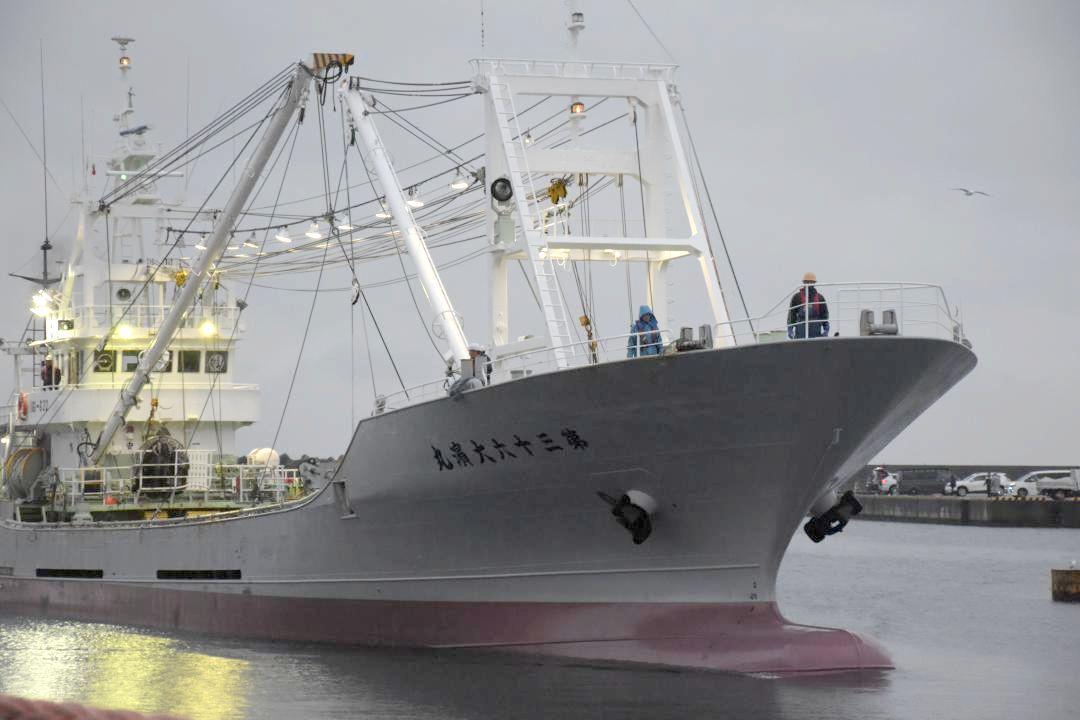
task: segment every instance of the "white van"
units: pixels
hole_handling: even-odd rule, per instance
[[[1069,497],[1080,495],[1080,473],[1077,468],[1065,470],[1046,470],[1034,472],[1036,489],[1038,494],[1052,497],[1059,500]]]

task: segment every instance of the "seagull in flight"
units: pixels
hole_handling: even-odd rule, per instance
[[[989,197],[988,193],[978,190],[971,190],[964,188],[960,187],[956,187],[951,190],[961,191],[968,197],[975,195],[981,195]]]

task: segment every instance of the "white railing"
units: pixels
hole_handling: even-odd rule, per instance
[[[297,470],[261,465],[208,463],[210,451],[187,450],[188,459],[168,464],[144,464],[131,466],[67,468],[59,469],[61,496],[53,496],[53,504],[70,507],[82,503],[110,506],[129,505],[166,506],[170,504],[211,503],[250,504],[270,502],[279,503],[303,494],[303,483]]]
[[[651,80],[671,81],[677,66],[671,64],[566,60],[546,60],[507,58],[480,58],[469,61],[476,73],[518,76],[530,76],[548,78]]]
[[[562,369],[557,360],[557,350],[563,350],[570,368],[601,364],[629,358],[630,338],[640,339],[653,333],[632,333],[571,343],[555,348],[547,347],[498,356],[490,361],[490,379],[485,375],[484,381],[495,384]],[[376,398],[374,414],[407,406],[420,402],[446,396],[455,378],[444,378]],[[657,332],[662,338],[659,344],[660,354],[674,342],[671,332],[662,330]]]
[[[956,312],[952,309],[942,288],[932,284],[908,282],[820,283],[815,285],[828,308],[828,335],[846,337],[875,334],[944,339],[970,346]],[[648,334],[638,333],[576,342],[557,348],[546,347],[493,357],[490,361],[490,377],[485,373],[484,381],[490,385],[561,370],[556,358],[558,350],[563,350],[572,368],[627,359],[630,338]],[[810,338],[826,330],[819,320],[805,314],[805,303],[797,302],[792,306],[792,299],[802,289],[794,288],[762,315],[715,325],[711,329],[713,337],[720,341],[730,336],[736,345],[742,345]],[[446,396],[455,378],[443,378],[377,398],[373,415]],[[661,330],[663,353],[675,350],[675,334],[670,330]],[[873,324],[867,325],[866,311],[873,311]],[[793,314],[801,318],[798,322],[788,323]],[[885,322],[894,316],[895,322]]]
[[[816,312],[808,313],[800,295],[802,286],[791,289],[765,313],[754,318],[735,320],[714,327],[714,335],[718,337],[730,332],[737,344],[772,342],[781,340],[811,338],[825,335],[847,337],[874,334],[937,338],[968,344],[961,321],[949,303],[943,288],[937,285],[911,282],[852,282],[848,283],[819,283],[814,286],[823,298],[828,312],[827,329]],[[864,315],[869,310],[872,314],[873,325],[865,325]],[[812,298],[810,305],[816,307],[816,300]],[[895,322],[886,322],[891,317]]]
[[[139,330],[156,329],[161,326],[171,306],[135,304],[126,309],[114,306],[104,305],[77,306],[71,310],[71,315],[76,323],[71,335],[86,335],[101,334],[109,330],[113,324]],[[228,337],[234,332],[240,311],[237,307],[221,306],[206,307],[197,305],[190,310],[179,328],[198,331],[208,319],[214,324],[216,337]]]

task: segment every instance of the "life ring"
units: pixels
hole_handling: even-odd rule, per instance
[[[18,417],[21,421],[27,419],[29,412],[29,407],[28,396],[26,392],[20,392],[17,403],[17,409]]]

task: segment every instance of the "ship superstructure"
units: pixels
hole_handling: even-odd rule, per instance
[[[236,353],[244,333],[238,322],[240,309],[229,287],[214,276],[199,287],[198,296],[169,337],[165,351],[151,369],[149,386],[115,432],[99,447],[97,442],[121,391],[131,382],[140,362],[191,275],[192,266],[206,238],[218,224],[219,210],[187,207],[166,197],[169,183],[178,184],[183,172],[143,173],[161,151],[151,140],[152,128],[141,120],[134,105],[135,90],[128,86],[124,107],[114,116],[116,145],[103,163],[101,195],[119,195],[106,205],[86,186],[76,199],[79,217],[64,275],[41,284],[30,298],[31,315],[23,337],[3,347],[15,363],[15,385],[3,414],[5,479],[20,518],[54,520],[105,513],[118,517],[143,515],[137,502],[140,466],[148,475],[177,475],[165,465],[189,466],[194,490],[205,491],[190,507],[232,507],[231,496],[209,482],[214,471],[221,477],[237,458],[235,431],[259,418],[259,390],[254,384],[240,382],[236,372]],[[114,38],[121,46],[119,70],[125,82],[133,64],[127,50],[132,38]],[[142,457],[163,436],[169,448],[184,448],[181,456]],[[135,177],[142,178],[136,193],[119,192]],[[47,280],[49,243],[42,249]],[[99,179],[96,161],[89,168],[94,180]],[[186,511],[178,504],[172,514]],[[182,222],[187,232],[175,229]]]
[[[774,580],[793,531],[810,515],[807,531],[816,541],[842,530],[859,506],[834,491],[976,365],[964,331],[940,287],[908,281],[820,285],[831,301],[831,332],[809,341],[811,314],[793,287],[763,315],[733,319],[701,209],[700,167],[691,160],[671,65],[489,59],[474,61],[471,81],[439,84],[429,97],[481,95],[486,133],[483,165],[457,169],[450,193],[424,211],[415,186],[402,183],[380,133],[389,111],[368,78],[347,74],[353,56],[324,54],[283,70],[242,176],[221,211],[191,216],[206,223],[196,256],[137,243],[136,225],[159,223],[164,204],[153,191],[169,170],[144,149],[144,129],[129,116],[111,172],[132,173],[140,190],[118,201],[119,183],[84,214],[76,247],[104,227],[106,262],[73,254],[64,292],[44,292],[39,335],[29,335],[16,352],[25,382],[48,352],[62,364],[59,383],[21,388],[8,422],[7,499],[0,501],[0,604],[43,612],[236,635],[352,643],[493,648],[559,656],[756,672],[804,672],[889,666],[881,650],[846,631],[790,624],[777,609]],[[308,492],[274,462],[271,450],[238,463],[231,431],[257,419],[256,388],[232,383],[240,304],[227,291],[230,273],[267,272],[319,256],[321,273],[331,252],[353,273],[354,301],[367,303],[355,266],[366,256],[406,255],[425,296],[442,357],[428,382],[378,396],[338,462],[312,470]],[[234,241],[251,192],[283,138],[298,131],[312,103],[321,121],[331,95],[342,113],[345,157],[361,153],[373,197],[349,200],[317,215],[273,221],[247,252]],[[577,317],[562,280],[593,262],[642,268],[660,330],[600,335],[589,303]],[[475,323],[459,314],[431,253],[443,237],[481,225],[486,317]],[[676,262],[693,264],[702,286],[694,324],[671,333],[665,275]],[[521,334],[507,294],[510,269],[520,264],[541,319],[540,332]],[[598,107],[623,107],[623,143],[595,144],[584,119]],[[620,212],[606,228],[589,221],[587,200],[605,190]],[[546,101],[562,107],[557,131],[541,132],[527,112]],[[210,388],[227,396],[206,424],[190,409]],[[640,215],[627,213],[627,187],[639,198]],[[441,210],[471,196],[466,214]],[[360,223],[359,213],[374,208],[378,222]],[[584,21],[575,12],[570,22],[575,39]]]

